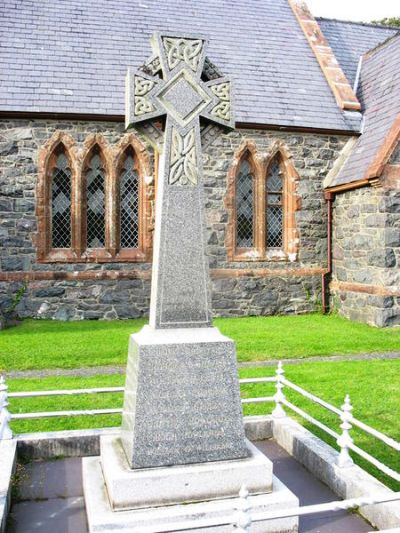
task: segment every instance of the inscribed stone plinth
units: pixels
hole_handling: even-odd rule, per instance
[[[236,355],[233,341],[225,337],[215,328],[194,328],[175,330],[154,330],[149,326],[145,326],[140,333],[131,336],[122,427],[122,441],[130,466],[134,468],[189,464],[242,458],[248,455],[244,434],[236,364]]]

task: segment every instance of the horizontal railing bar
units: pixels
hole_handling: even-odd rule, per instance
[[[13,392],[8,393],[8,398],[20,398],[52,396],[73,395],[104,393],[115,393],[124,392],[125,388],[123,387],[104,387],[102,388],[80,389],[71,389],[39,391]],[[276,382],[276,377],[263,377],[261,378],[247,378],[239,380],[240,384],[261,383]]]
[[[348,444],[349,449],[350,449],[369,462],[373,465],[379,470],[387,475],[396,481],[400,481],[400,474],[384,464],[354,444]]]
[[[8,398],[21,398],[36,397],[74,395],[88,394],[105,393],[113,393],[124,392],[124,387],[106,387],[102,388],[80,389],[51,390],[45,391],[16,392],[12,392],[8,393]]]
[[[287,509],[254,513],[249,510],[248,514],[251,519],[251,523],[254,523],[268,520],[323,513],[329,511],[334,511],[346,510],[363,506],[377,504],[392,502],[400,500],[400,493],[398,492],[386,496],[378,497],[361,497],[352,499],[335,501],[322,504],[317,504],[301,507],[295,507],[291,509]],[[185,522],[171,523],[158,526],[144,526],[141,530],[142,533],[170,533],[187,530],[195,529],[195,530],[221,526],[232,526],[234,529],[234,524],[226,518],[210,517],[212,518],[204,518],[193,520],[192,523]],[[233,515],[238,513],[238,509],[232,509]]]
[[[353,444],[348,444],[349,448],[353,451],[376,467],[379,470],[397,481],[400,481],[400,474],[385,465],[363,450],[357,446]],[[337,433],[309,415],[304,411],[285,399],[281,401],[284,405],[288,407],[308,421],[321,429],[336,439],[340,438],[339,437],[338,433]]]
[[[239,383],[242,384],[261,383],[272,383],[277,381],[277,379],[274,375],[270,377],[251,378],[247,378],[239,379]]]
[[[336,439],[339,439],[339,434],[314,418],[301,409],[297,407],[286,399],[282,399],[282,403],[301,416],[308,421],[321,429]]]
[[[365,506],[392,502],[400,500],[400,491],[386,496],[376,497],[360,497],[351,499],[334,501],[321,504],[315,504],[296,508],[281,510],[260,512],[251,515],[252,523],[266,520],[270,520],[280,518],[284,518],[316,514],[332,511],[346,510]]]
[[[377,430],[368,425],[353,417],[349,422],[354,426],[356,426],[367,433],[368,433],[384,443],[398,451],[400,451],[400,442],[398,442]]]
[[[294,390],[305,397],[315,402],[329,410],[340,416],[342,412],[339,408],[337,408],[329,403],[316,396],[286,379],[287,378],[281,378],[281,382],[285,385]]]
[[[249,398],[243,399],[241,400],[242,404],[260,403],[273,402],[275,401],[275,398],[272,396],[268,396],[270,397],[265,397]]]
[[[352,416],[350,423],[368,433],[398,451],[400,450],[400,443],[389,437],[379,431],[364,423]],[[339,409],[295,384],[291,382],[285,378],[281,378],[281,381],[290,388],[294,390],[302,395],[307,398],[315,402],[329,410],[340,416],[342,411]]]
[[[11,419],[14,420],[30,419],[39,418],[62,417],[65,416],[87,416],[96,415],[117,414],[121,414],[123,409],[99,409],[97,410],[83,410],[61,411],[37,412],[27,413],[11,414]]]

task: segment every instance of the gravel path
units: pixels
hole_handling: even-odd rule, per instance
[[[27,371],[12,371],[4,373],[7,378],[38,378],[56,376],[87,377],[99,375],[111,375],[124,374],[126,369],[125,365],[121,366],[102,366],[71,369],[25,370]],[[376,353],[347,355],[319,356],[304,358],[299,358],[283,359],[284,365],[292,365],[316,362],[322,362],[327,361],[331,362],[354,361],[384,359],[400,359],[400,352],[387,352],[385,353]],[[277,364],[277,360],[270,360],[266,361],[242,362],[238,364],[239,368],[258,367],[275,367]]]

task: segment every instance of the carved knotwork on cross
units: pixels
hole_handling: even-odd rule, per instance
[[[166,114],[165,132],[159,171],[156,214],[156,229],[154,251],[152,297],[150,312],[150,323],[155,327],[183,327],[206,326],[211,323],[210,305],[208,287],[208,270],[204,244],[204,220],[201,189],[202,164],[200,116],[219,126],[234,127],[234,120],[231,99],[231,81],[221,75],[205,56],[207,41],[198,37],[157,34],[152,37],[153,57],[139,70],[128,70],[127,81],[127,108],[126,127],[142,123],[151,137],[151,121]],[[207,82],[201,78],[209,71],[213,75]],[[179,289],[173,294],[171,287],[175,284]],[[191,240],[186,239],[189,232]]]
[[[205,56],[207,43],[204,39],[170,36],[155,34],[152,41],[154,56],[139,70],[128,69],[127,84],[127,106],[126,123],[127,127],[166,115],[167,120],[165,140],[171,136],[173,154],[171,164],[171,179],[173,183],[186,184],[194,181],[193,163],[196,159],[196,137],[198,133],[200,116],[222,126],[234,127],[234,120],[231,101],[231,81],[222,76],[215,77],[216,70],[213,66],[213,79],[205,82],[201,80],[201,73],[210,71],[210,63]],[[182,178],[176,181],[176,169],[186,167],[187,174],[180,173]]]

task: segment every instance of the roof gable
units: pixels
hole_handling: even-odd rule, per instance
[[[358,94],[364,111],[364,123],[362,135],[358,139],[343,166],[332,180],[328,174],[326,186],[331,187],[362,180],[366,181],[379,177],[388,159],[396,146],[400,136],[400,71],[399,67],[400,49],[400,35],[397,35],[363,57]]]
[[[316,18],[322,31],[327,39],[349,82],[354,85],[356,77],[359,60],[361,56],[397,33],[395,29],[376,25],[321,18]]]

